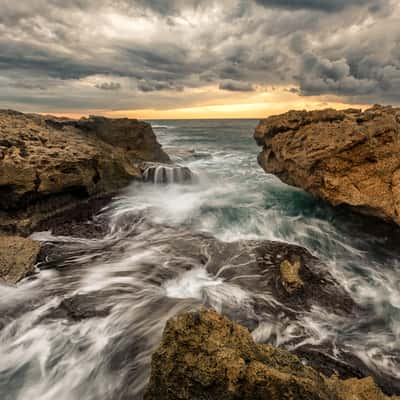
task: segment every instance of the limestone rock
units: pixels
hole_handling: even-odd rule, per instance
[[[381,400],[387,399],[370,378],[360,380],[354,379],[343,381],[336,378],[328,379],[311,368],[304,365],[297,357],[286,351],[267,345],[255,344],[247,329],[236,324],[212,311],[203,309],[199,312],[187,313],[169,321],[166,326],[160,346],[153,355],[151,379],[144,400],[191,400],[195,399],[222,400],[253,400],[257,399],[282,400],[290,399],[297,400]]]
[[[341,111],[330,109],[309,112],[303,111],[290,111],[284,114],[270,117],[260,122],[255,132],[255,140],[264,149],[259,156],[259,162],[266,172],[274,174],[285,183],[302,188],[334,205],[346,205],[358,212],[400,224],[400,108],[375,106],[363,112],[352,109]]]
[[[29,274],[34,273],[34,266],[40,250],[40,244],[32,240],[13,236],[0,236],[0,282],[3,281],[10,284],[15,284]]]
[[[282,284],[286,291],[290,294],[294,293],[299,290],[305,285],[301,278],[299,274],[300,268],[301,270],[301,265],[300,261],[296,261],[293,263],[287,260],[285,260],[281,263],[280,268],[281,280]]]
[[[131,119],[109,119],[101,117],[93,117],[73,120],[2,110],[0,116],[0,232],[19,233],[27,234],[42,220],[51,216],[56,212],[67,209],[83,199],[112,192],[127,184],[130,180],[142,177],[139,164],[144,161],[152,161],[169,162],[169,157],[161,148],[149,124]]]

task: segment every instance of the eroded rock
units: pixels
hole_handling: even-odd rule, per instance
[[[313,369],[304,365],[299,358],[284,350],[267,345],[255,344],[247,329],[236,324],[212,311],[203,309],[199,312],[187,313],[171,320],[167,323],[160,346],[153,355],[151,379],[144,400],[206,399],[210,400],[259,399],[282,400],[286,399],[307,400],[382,400],[388,399],[370,378],[341,381],[335,377],[328,379]]]
[[[169,157],[161,148],[149,124],[131,119],[110,119],[99,117],[84,118],[80,120],[67,120],[53,117],[7,111],[0,111],[0,232],[27,234],[31,232],[37,224],[59,212],[70,209],[89,197],[107,194],[126,185],[133,179],[142,179],[139,163],[145,161],[169,162]]]
[[[300,261],[296,261],[293,263],[285,259],[280,265],[281,282],[286,291],[290,294],[292,294],[304,287],[304,283],[300,277],[299,272],[301,268],[301,264]]]
[[[285,183],[302,188],[334,205],[346,205],[358,212],[400,224],[400,109],[389,107],[375,106],[363,112],[352,109],[341,111],[330,109],[318,111],[290,111],[284,114],[270,117],[260,122],[255,132],[255,139],[263,149],[259,156],[259,162],[266,172],[274,174]]]
[[[35,269],[35,265],[40,249],[40,245],[38,242],[28,239],[12,236],[0,236],[0,282],[3,281],[9,284],[15,284],[26,276],[33,273]]]

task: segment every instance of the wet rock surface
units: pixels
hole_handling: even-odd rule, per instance
[[[329,272],[328,267],[302,247],[285,243],[270,241],[245,241],[229,243],[220,242],[215,240],[209,240],[208,253],[212,255],[206,266],[211,273],[228,280],[234,278],[236,283],[241,287],[250,291],[255,290],[261,293],[271,293],[273,298],[285,305],[289,314],[295,314],[295,310],[307,311],[316,306],[325,308],[329,312],[347,315],[356,311],[357,307],[349,294],[335,280]],[[281,272],[281,263],[297,263],[301,265],[297,273],[297,280],[304,282],[296,291],[290,292],[286,289]],[[263,302],[259,298],[258,307],[268,307],[268,302]],[[229,268],[221,270],[221,265],[229,265]],[[249,327],[248,322],[241,322]]]
[[[42,221],[76,206],[89,197],[108,194],[126,185],[133,179],[141,179],[141,172],[138,163],[145,161],[169,162],[169,158],[158,142],[149,124],[131,119],[110,119],[99,117],[84,118],[80,120],[71,120],[32,114],[23,114],[15,111],[5,110],[0,112],[0,232],[23,234],[28,234]]]
[[[0,236],[0,283],[3,282],[10,284],[15,284],[28,275],[34,273],[35,269],[35,265],[40,249],[40,244],[32,240],[14,236]]]
[[[73,297],[64,298],[56,308],[51,310],[44,318],[61,319],[68,319],[74,321],[79,321],[91,318],[97,318],[106,317],[109,313],[109,308],[101,305],[101,293],[96,294],[86,295],[77,295]]]
[[[93,197],[66,211],[58,213],[56,216],[42,220],[36,227],[36,231],[51,231],[54,236],[65,236],[87,238],[87,239],[104,237],[109,228],[106,221],[100,215],[103,208],[106,208],[114,196],[110,195],[105,196]]]
[[[310,400],[382,400],[387,399],[371,378],[343,380],[333,377],[329,379],[301,362],[299,358],[284,350],[267,345],[256,344],[247,330],[212,311],[203,309],[203,310],[181,315],[169,321],[166,326],[160,346],[153,355],[151,379],[144,400],[181,399],[264,399],[279,400],[283,399]]]
[[[330,109],[318,111],[290,111],[284,114],[270,117],[261,121],[256,129],[254,136],[257,142],[263,149],[259,156],[259,163],[266,172],[274,174],[287,184],[299,187],[329,202],[334,206],[343,205],[351,207],[354,211],[395,223],[400,225],[400,159],[398,155],[400,151],[400,109],[391,107],[375,106],[363,112],[352,109],[341,111]]]
[[[147,163],[143,165],[143,180],[146,182],[150,182],[156,184],[167,184],[176,183],[180,184],[189,183],[193,183],[196,179],[195,175],[188,167],[184,167],[177,165],[166,165],[158,164],[154,165]]]

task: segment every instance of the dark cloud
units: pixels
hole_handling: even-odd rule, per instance
[[[288,91],[287,92],[294,94],[296,94],[300,93],[300,90],[298,88],[292,87],[284,90]]]
[[[117,82],[104,82],[102,83],[96,84],[95,87],[102,90],[109,90],[113,91],[121,89],[121,84]]]
[[[298,80],[300,84],[301,92],[306,95],[310,95],[329,94],[329,93],[347,95],[361,95],[373,93],[377,90],[378,83],[377,80],[359,77],[354,76],[351,72],[350,66],[346,59],[331,60],[308,52],[302,56],[302,66]]]
[[[400,3],[394,0],[252,0],[27,0],[22,2],[0,1],[0,106],[20,106],[24,104],[94,108],[108,108],[111,99],[116,108],[143,107],[169,104],[173,107],[184,104],[185,99],[192,105],[198,104],[199,88],[213,86],[221,89],[217,96],[228,96],[227,91],[253,92],[257,87],[286,87],[288,92],[304,96],[335,95],[348,102],[400,102]],[[107,99],[97,89],[108,90]]]
[[[251,84],[247,82],[242,82],[238,81],[226,80],[228,81],[221,82],[219,86],[220,91],[221,90],[233,91],[242,92],[248,92],[253,91],[255,90],[252,84]]]
[[[335,12],[340,11],[346,8],[353,7],[358,7],[367,5],[372,7],[371,11],[377,11],[380,9],[382,1],[376,0],[255,0],[257,3],[266,7],[271,7],[288,9],[295,10],[299,10],[303,9],[310,10],[314,10],[326,12]]]
[[[170,82],[156,81],[140,81],[142,82],[138,82],[138,89],[143,92],[152,92],[157,91],[168,90],[183,91],[184,87],[181,85],[174,85],[174,84]]]

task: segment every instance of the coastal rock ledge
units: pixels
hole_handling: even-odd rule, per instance
[[[260,164],[266,172],[274,174],[287,184],[302,188],[315,196],[323,199],[335,206],[340,205],[350,206],[354,211],[367,215],[378,217],[386,221],[400,224],[400,108],[376,105],[364,111],[353,109],[338,111],[331,109],[315,111],[290,111],[284,114],[270,117],[261,121],[256,129],[254,138],[263,149],[258,158]]]
[[[86,199],[109,194],[126,185],[133,179],[142,179],[140,165],[143,161],[170,162],[168,155],[163,151],[155,136],[150,124],[132,119],[111,119],[100,117],[92,117],[76,120],[32,114],[26,114],[9,110],[0,110],[0,233],[24,235],[31,233],[40,222],[60,212],[70,209]]]
[[[400,399],[397,397],[388,397],[383,394],[371,378],[341,380],[336,377],[327,378],[311,368],[306,366],[295,356],[284,350],[254,343],[248,330],[234,323],[212,311],[204,309],[200,311],[180,315],[167,323],[160,347],[153,355],[151,379],[144,400],[192,400],[196,399],[221,400],[290,400],[371,400]]]

